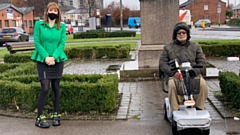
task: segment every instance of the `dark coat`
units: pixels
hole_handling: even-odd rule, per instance
[[[165,45],[159,60],[159,69],[161,69],[164,73],[164,74],[168,79],[168,77],[172,77],[175,73],[177,71],[172,71],[170,66],[168,64],[169,61],[176,59],[178,60],[180,66],[183,62],[190,62],[192,67],[195,66],[202,66],[204,67],[200,69],[194,68],[193,71],[194,76],[200,76],[202,72],[206,65],[206,59],[204,54],[203,53],[201,46],[197,43],[189,41],[191,37],[190,34],[190,30],[189,28],[185,22],[180,22],[175,25],[173,30],[172,41],[166,45]],[[177,39],[177,33],[180,29],[184,29],[187,33],[187,37],[186,42],[185,44],[181,44]]]
[[[164,72],[166,77],[172,77],[175,73],[177,71],[171,71],[171,67],[168,64],[169,61],[176,59],[178,60],[180,66],[183,62],[190,62],[192,67],[193,66],[200,65],[204,67],[206,66],[206,60],[205,55],[204,55],[200,45],[197,43],[189,41],[187,41],[187,43],[183,45],[179,44],[175,41],[173,41],[164,46],[164,48],[160,57],[159,65],[161,70]],[[203,69],[193,69],[194,73],[198,76],[201,75]]]

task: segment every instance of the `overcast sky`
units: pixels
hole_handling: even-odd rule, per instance
[[[122,0],[124,6],[125,6],[131,9],[140,9],[140,4],[139,0]],[[105,7],[111,3],[112,1],[119,2],[121,1],[119,0],[104,0],[104,7]],[[236,5],[240,3],[240,0],[229,0],[230,4],[233,4],[235,7],[235,3]],[[180,4],[187,1],[188,0],[179,0]],[[229,1],[227,0],[222,0],[222,1],[227,3]]]

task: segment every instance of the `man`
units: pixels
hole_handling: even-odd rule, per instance
[[[168,95],[171,107],[171,110],[174,111],[179,109],[179,104],[184,100],[183,96],[179,96],[176,91],[174,80],[175,79],[179,78],[179,73],[171,70],[171,66],[167,64],[169,63],[168,62],[172,60],[177,59],[181,69],[181,64],[184,62],[190,62],[191,66],[201,65],[201,66],[205,67],[206,65],[206,60],[205,55],[204,55],[200,45],[197,43],[189,41],[191,37],[190,36],[190,30],[186,23],[182,22],[178,22],[174,27],[172,41],[166,45],[165,45],[160,58],[159,64],[160,68],[164,73],[167,78],[168,82],[167,87],[168,91]],[[202,77],[201,75],[202,69],[193,69],[191,75],[194,76],[199,76],[200,78],[200,90],[199,94],[193,96],[196,103],[195,106],[197,109],[202,110],[204,109],[204,105],[206,100],[207,100],[208,95],[208,91],[207,86],[205,81]]]

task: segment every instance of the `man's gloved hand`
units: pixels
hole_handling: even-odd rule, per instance
[[[180,74],[177,72],[176,71],[173,77],[179,79]]]
[[[196,77],[196,73],[192,70],[189,70],[189,74],[191,78],[192,78]]]

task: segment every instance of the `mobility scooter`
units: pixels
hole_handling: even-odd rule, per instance
[[[212,120],[208,111],[206,110],[198,110],[194,107],[195,103],[193,96],[194,94],[198,94],[200,89],[200,78],[198,77],[190,77],[190,71],[194,68],[203,68],[202,66],[198,66],[192,67],[191,66],[189,62],[182,63],[182,67],[180,69],[178,61],[175,59],[168,63],[172,68],[172,72],[173,70],[178,71],[180,75],[178,79],[174,79],[175,84],[176,86],[177,94],[183,96],[184,98],[183,102],[179,104],[179,110],[175,111],[172,112],[170,105],[169,99],[167,96],[164,100],[164,119],[170,121],[170,122],[172,126],[172,131],[173,135],[179,135],[183,130],[188,129],[198,129],[199,133],[203,135],[209,135],[210,133],[210,127]],[[161,67],[159,67],[159,74],[162,81],[162,90],[168,94],[168,90],[165,89],[166,83],[166,79],[163,72],[161,71]]]

